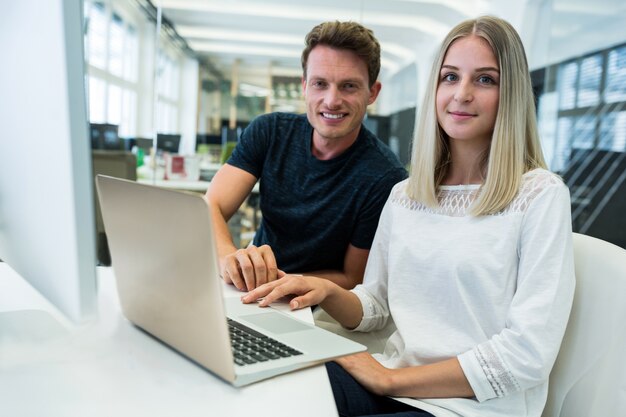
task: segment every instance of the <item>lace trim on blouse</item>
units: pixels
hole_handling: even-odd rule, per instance
[[[468,215],[471,205],[479,195],[480,185],[441,186],[437,196],[439,207],[433,208],[427,206],[408,197],[405,191],[406,185],[406,180],[402,185],[393,189],[390,198],[392,202],[410,210],[453,217],[462,217]],[[536,169],[523,175],[519,192],[510,204],[505,209],[493,215],[502,215],[512,213],[524,213],[535,198],[547,187],[561,183],[560,179],[550,172],[542,169]]]
[[[489,342],[478,346],[473,350],[479,363],[497,397],[502,397],[514,392],[520,391],[521,387],[513,375],[507,368],[497,351],[496,351]]]

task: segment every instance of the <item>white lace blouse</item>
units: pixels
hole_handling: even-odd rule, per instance
[[[560,345],[573,299],[574,275],[569,192],[560,179],[548,171],[537,169],[524,175],[518,195],[506,209],[495,215],[475,217],[467,213],[479,190],[479,186],[442,186],[438,196],[440,208],[432,209],[410,199],[405,193],[406,181],[397,184],[392,191],[381,216],[367,265],[364,282],[353,290],[363,305],[364,316],[356,331],[368,331],[382,328],[391,317],[398,329],[388,340],[385,351],[375,357],[386,367],[395,368],[432,363],[456,356],[476,395],[475,399],[400,399],[439,416],[540,416],[547,393],[547,379]]]

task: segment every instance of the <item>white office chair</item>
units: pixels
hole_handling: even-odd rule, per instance
[[[626,250],[599,239],[574,233],[574,249],[576,284],[574,303],[560,351],[550,377],[548,399],[542,417],[585,417],[626,416]]]

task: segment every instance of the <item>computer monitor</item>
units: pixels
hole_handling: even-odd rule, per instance
[[[4,9],[8,14],[0,32],[0,47],[4,63],[0,80],[0,121],[3,131],[0,144],[0,257],[73,322],[82,322],[94,315],[96,308],[96,286],[93,189],[84,79],[82,0],[21,0]]]
[[[122,150],[124,145],[118,134],[118,126],[111,124],[102,124],[90,123],[91,148],[95,150],[101,149],[102,150]]]
[[[167,152],[174,153],[178,153],[181,139],[181,134],[167,134],[157,133],[157,149]]]
[[[196,149],[197,149],[199,145],[221,145],[222,143],[222,139],[221,135],[215,134],[197,134],[196,137]]]
[[[132,151],[135,146],[139,149],[143,149],[145,154],[149,154],[150,150],[153,146],[153,139],[138,137],[134,137],[132,138],[126,138],[124,139],[126,143],[124,147],[125,150],[130,150]]]

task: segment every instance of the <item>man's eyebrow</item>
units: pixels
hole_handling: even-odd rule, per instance
[[[366,84],[366,83],[365,79],[359,78],[345,78],[347,79],[342,79],[337,82],[341,84],[347,83],[362,84]],[[324,76],[311,74],[308,78],[308,80],[323,81],[327,81],[327,80]]]
[[[341,83],[348,83],[361,84],[365,83],[365,80],[358,78],[351,78],[347,79],[341,80]]]

